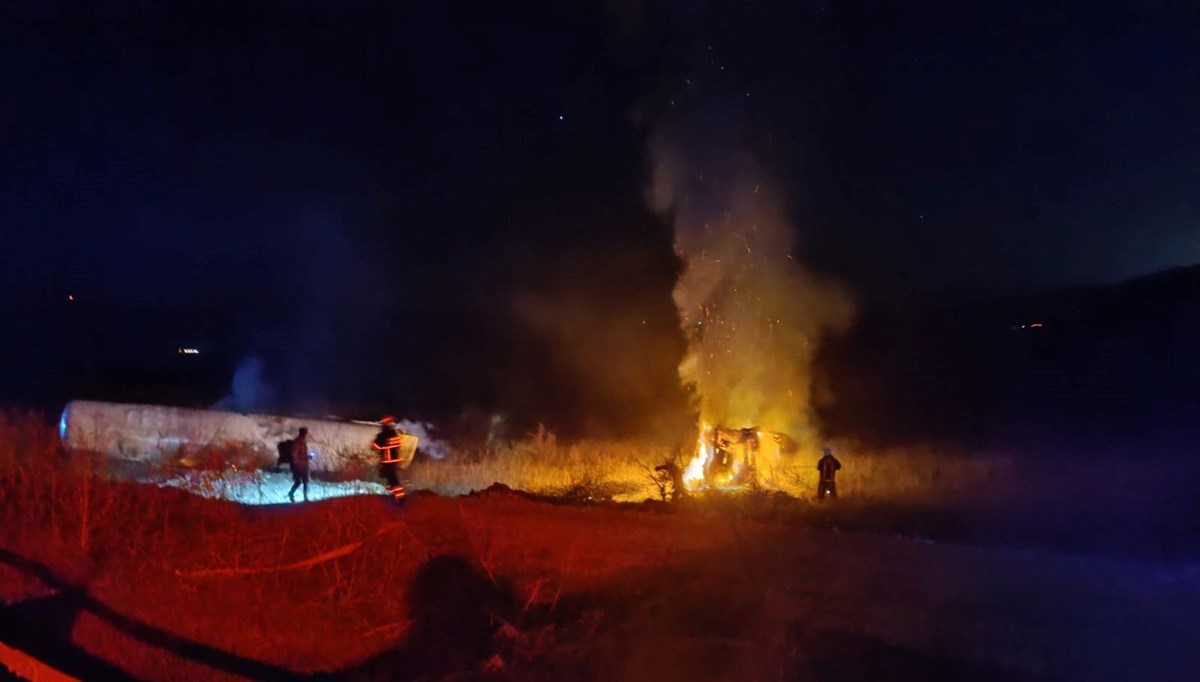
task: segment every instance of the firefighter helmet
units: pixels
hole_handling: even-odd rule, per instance
[[[383,417],[380,421],[380,425],[393,425],[397,422],[396,417],[390,415]]]

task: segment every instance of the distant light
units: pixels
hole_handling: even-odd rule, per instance
[[[558,120],[562,121],[564,120],[564,116],[563,115],[559,115],[558,118]]]
[[[193,355],[199,354],[199,350],[195,348],[186,348],[180,347],[178,350],[178,354]]]
[[[67,297],[68,301],[74,301],[75,299],[76,298],[72,295],[74,294],[68,294]]]
[[[1044,326],[1042,322],[1036,322],[1029,325],[1032,328],[1041,328]]]

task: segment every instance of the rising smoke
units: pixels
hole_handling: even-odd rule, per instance
[[[419,441],[418,447],[421,453],[435,460],[443,460],[450,452],[450,445],[446,441],[435,438],[431,435],[436,429],[431,423],[408,420],[399,420],[396,426],[405,433],[418,437]]]
[[[702,80],[687,78],[662,115],[649,121],[650,203],[655,210],[673,222],[675,249],[684,266],[673,292],[688,350],[678,369],[681,382],[691,390],[701,421],[738,428],[752,426],[791,434],[802,446],[813,447],[819,427],[812,409],[813,362],[821,340],[828,334],[845,330],[854,318],[854,305],[844,289],[815,275],[793,256],[797,236],[777,185],[741,138],[742,104],[734,97],[721,97],[721,84],[704,93]]]
[[[213,409],[245,413],[252,412],[267,411],[273,407],[276,397],[276,393],[263,377],[263,362],[259,357],[251,355],[240,360],[234,372],[229,392],[213,405]]]

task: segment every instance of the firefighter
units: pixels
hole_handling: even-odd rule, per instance
[[[388,416],[380,420],[381,429],[370,447],[380,453],[379,471],[389,492],[397,502],[404,500],[406,493],[400,482],[399,475],[399,469],[403,438],[402,433],[395,428],[396,417]]]
[[[290,466],[293,477],[294,483],[288,494],[289,501],[295,502],[294,495],[297,489],[303,486],[303,500],[308,502],[307,493],[309,481],[309,455],[307,443],[307,437],[308,431],[306,427],[300,427],[298,437],[291,441],[291,459]]]
[[[823,449],[823,457],[819,460],[817,467],[819,474],[818,500],[823,501],[827,495],[835,499],[837,499],[836,472],[841,469],[841,464],[834,456],[831,449],[827,447]]]

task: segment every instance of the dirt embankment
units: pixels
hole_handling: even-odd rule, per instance
[[[562,506],[502,493],[462,498],[417,495],[402,509],[376,498],[345,498],[307,505],[249,508],[149,488],[120,488],[147,507],[144,517],[94,517],[85,550],[76,533],[34,523],[7,527],[0,566],[5,642],[35,649],[86,677],[123,671],[140,679],[278,679],[313,675],[352,679],[439,679],[454,673],[516,679],[879,679],[1177,679],[1200,666],[1194,614],[1200,609],[1200,574],[1186,569],[1039,553],[949,546],[876,535],[807,530],[794,524],[717,515],[700,508]]]

